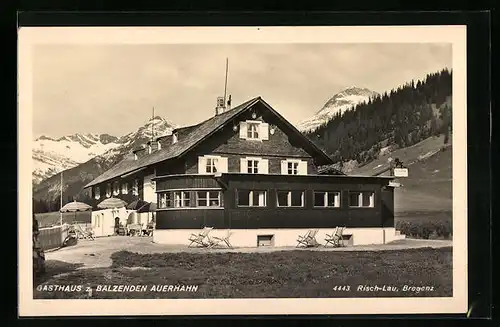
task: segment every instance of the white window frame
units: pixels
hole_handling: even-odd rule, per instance
[[[158,208],[161,209],[172,208],[174,204],[172,193],[173,192],[168,191],[166,192],[162,192],[158,193]],[[167,202],[167,195],[170,197],[169,202]],[[163,206],[163,201],[166,204],[164,205]]]
[[[221,207],[222,192],[219,190],[197,190],[196,193],[196,207],[206,207],[208,208],[213,207]],[[217,192],[217,198],[210,197],[210,192]],[[210,205],[211,200],[217,200],[217,205]],[[206,197],[202,198],[199,197],[199,193],[205,193]],[[201,205],[199,204],[200,200],[205,201],[206,201],[206,205]]]
[[[316,208],[340,208],[341,206],[341,192],[339,191],[314,191],[313,194],[313,207]],[[335,205],[333,206],[329,206],[328,203],[328,195],[330,194],[334,194],[334,199],[336,194],[338,197],[338,201],[333,200],[335,201]],[[316,204],[316,194],[320,194],[323,193],[324,204],[320,206]]]
[[[276,193],[276,203],[277,207],[282,208],[288,208],[286,207],[293,208],[301,208],[305,207],[305,191],[303,190],[287,190],[289,191],[281,190],[277,190]],[[299,206],[293,206],[291,205],[292,199],[292,192],[301,192],[301,205]],[[287,192],[287,204],[286,206],[282,205],[280,205],[279,200],[278,193],[285,193],[283,192]]]
[[[287,174],[290,175],[298,175],[299,173],[299,168],[300,162],[296,161],[287,161]]]
[[[240,207],[259,207],[264,208],[262,207],[267,207],[267,191],[265,190],[254,190],[240,189],[238,190],[237,191],[237,202],[238,200],[237,206]],[[239,203],[240,195],[239,191],[248,191],[248,197],[249,195],[248,201],[249,205],[243,205]],[[264,201],[263,205],[258,204],[254,204],[253,201],[254,192],[264,193],[263,199]]]
[[[219,159],[218,157],[206,156],[205,159],[205,167],[204,171],[208,174],[213,174],[218,172],[218,167]]]
[[[190,191],[174,191],[173,194],[174,208],[186,208],[190,207],[191,201]],[[187,206],[186,204],[187,201]]]
[[[371,191],[349,191],[349,195],[348,200],[350,209],[351,208],[374,208],[375,206],[375,192]],[[367,206],[363,206],[363,194],[367,193],[371,194],[370,195],[370,204]],[[351,203],[351,194],[355,194],[358,193],[358,205],[354,207]]]
[[[259,164],[261,160],[256,158],[246,158],[247,169],[247,173],[252,174],[259,174]]]
[[[101,187],[97,186],[95,187],[94,188],[94,198],[97,200],[99,200],[101,195],[100,192],[100,188]]]
[[[259,121],[248,121],[246,122],[247,126],[247,132],[246,139],[249,140],[261,140],[260,131],[260,126],[261,122]],[[252,130],[252,127],[255,127],[255,130]]]
[[[287,160],[282,160],[281,172],[283,175],[308,175],[308,162],[307,160],[295,159],[285,159]],[[292,170],[292,174],[289,173],[289,165],[292,164]],[[297,165],[296,169],[296,173],[294,174],[294,167],[295,163]]]

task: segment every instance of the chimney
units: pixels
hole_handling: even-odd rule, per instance
[[[151,142],[150,146],[151,150],[151,153],[159,150],[159,141],[155,141],[157,142]]]
[[[218,115],[224,112],[225,110],[224,97],[217,97],[217,105],[215,111],[216,115]]]

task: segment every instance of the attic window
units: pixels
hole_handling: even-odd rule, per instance
[[[247,126],[247,139],[259,139],[259,125],[261,124],[255,123],[248,123]]]
[[[269,127],[268,123],[265,123],[261,121],[249,120],[244,122],[240,122],[240,138],[250,140],[269,140]]]

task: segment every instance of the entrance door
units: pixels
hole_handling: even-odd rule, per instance
[[[115,220],[114,226],[115,234],[119,234],[120,221],[119,217],[116,217]]]

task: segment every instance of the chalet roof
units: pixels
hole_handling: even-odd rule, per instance
[[[149,155],[134,161],[123,161],[114,166],[95,179],[83,188],[87,188],[118,177],[134,170],[182,155],[185,152],[223,126],[228,121],[246,109],[252,104],[258,101],[261,97],[256,97],[240,105],[218,115],[212,117],[197,125],[189,126],[192,132],[179,139],[176,143],[155,152]]]
[[[310,147],[330,163],[332,163],[331,158],[304,135],[300,132],[270,106],[260,97],[255,97],[227,111],[212,117],[196,125],[176,129],[178,132],[183,134],[176,143],[163,148],[137,160],[133,161],[123,161],[114,166],[95,179],[83,188],[87,188],[118,177],[131,172],[163,161],[181,156],[190,150],[195,146],[222,128],[235,117],[258,102],[262,103],[276,116],[291,129],[300,135]]]

